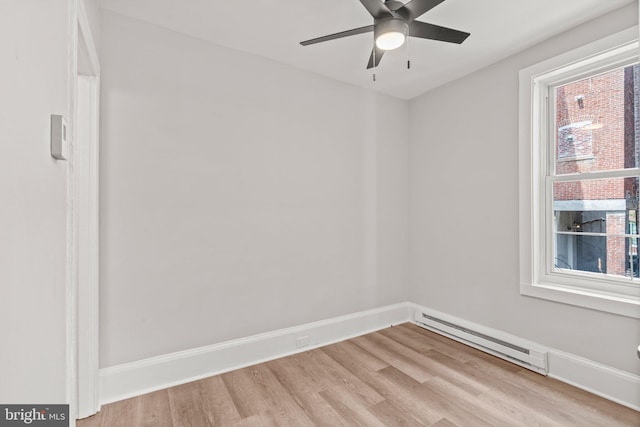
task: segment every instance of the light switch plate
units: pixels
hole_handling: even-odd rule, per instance
[[[62,115],[57,115],[51,114],[51,156],[59,160],[67,160],[68,156],[68,129],[67,122]]]

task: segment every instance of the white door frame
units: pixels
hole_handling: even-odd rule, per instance
[[[70,72],[73,83],[71,96],[72,104],[71,118],[72,132],[71,156],[69,167],[69,243],[70,266],[67,318],[68,322],[68,359],[69,381],[68,391],[71,419],[84,418],[94,414],[100,409],[99,388],[99,217],[99,106],[100,68],[97,54],[83,0],[71,0],[72,47]]]

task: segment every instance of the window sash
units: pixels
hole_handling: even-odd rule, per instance
[[[543,169],[541,175],[545,176],[544,193],[544,209],[541,215],[544,225],[543,230],[544,252],[541,258],[544,265],[538,266],[543,272],[543,280],[555,281],[564,276],[580,280],[580,286],[607,292],[620,292],[626,295],[636,295],[636,289],[624,289],[624,286],[639,286],[640,279],[603,273],[595,273],[578,270],[557,268],[555,265],[557,234],[573,234],[614,237],[614,234],[600,233],[568,233],[555,231],[554,216],[554,182],[575,182],[616,178],[635,178],[640,176],[640,168],[589,171],[576,173],[557,174],[557,126],[556,122],[557,88],[575,82],[638,63],[637,53],[632,55],[627,47],[622,47],[614,54],[610,54],[611,58],[601,58],[597,55],[589,59],[565,67],[561,73],[557,70],[538,79],[540,94],[544,95],[544,100],[541,104],[544,121],[541,121],[540,156],[544,160],[541,165]],[[637,237],[631,235],[624,237]],[[623,285],[621,289],[617,285]]]
[[[556,91],[558,87],[638,63],[637,49],[632,49],[630,44],[615,48],[604,54],[598,54],[544,74],[534,80],[534,86],[538,84],[541,111],[539,127],[540,133],[539,143],[541,166],[540,176],[545,177],[540,200],[544,200],[540,217],[542,240],[540,262],[538,266],[541,281],[582,287],[602,292],[636,296],[640,296],[640,287],[637,279],[607,274],[565,269],[555,267],[556,235],[554,217],[553,184],[559,182],[598,180],[612,178],[632,178],[640,176],[640,168],[593,171],[577,173],[557,174],[557,166]],[[611,238],[611,234],[603,233],[603,235]]]
[[[541,214],[543,244],[541,248],[542,252],[539,259],[544,261],[538,267],[541,282],[555,282],[582,286],[591,289],[607,292],[619,292],[625,295],[640,296],[640,280],[636,278],[597,273],[583,272],[579,270],[557,269],[555,265],[555,238],[556,234],[570,234],[587,236],[589,235],[611,237],[640,238],[638,234],[619,233],[559,232],[555,230],[554,215],[553,184],[557,182],[576,181],[601,179],[603,176],[607,178],[634,178],[640,176],[632,174],[629,170],[621,170],[591,173],[587,179],[582,179],[581,174],[574,175],[572,180],[562,176],[547,176],[545,180],[543,210]],[[612,285],[632,286],[631,289],[620,288]],[[567,279],[560,279],[567,276]]]

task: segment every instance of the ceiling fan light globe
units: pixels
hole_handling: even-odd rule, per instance
[[[376,45],[379,49],[386,50],[392,50],[398,48],[404,44],[405,40],[405,34],[401,32],[396,32],[394,31],[381,34],[376,38]]]

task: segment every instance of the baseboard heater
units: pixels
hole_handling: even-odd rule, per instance
[[[541,349],[534,349],[529,345],[512,342],[514,340],[509,340],[490,335],[425,313],[421,311],[415,311],[415,322],[420,326],[463,343],[521,366],[546,376],[548,372],[547,363],[547,352]]]

